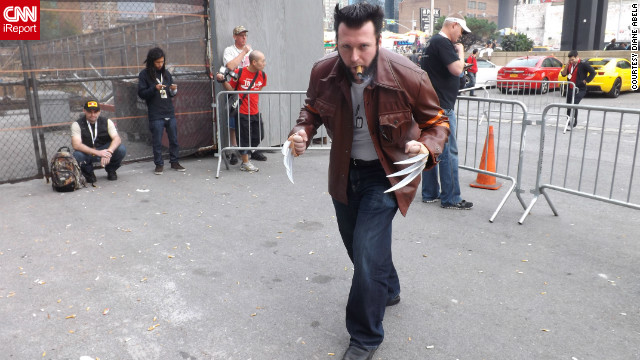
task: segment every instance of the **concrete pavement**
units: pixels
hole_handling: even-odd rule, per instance
[[[349,342],[343,317],[353,269],[341,242],[327,188],[328,152],[316,151],[295,160],[295,185],[287,181],[280,154],[270,153],[267,163],[255,162],[261,171],[249,175],[236,166],[216,179],[214,158],[182,159],[186,174],[167,170],[163,176],[154,175],[152,162],[127,164],[118,171],[119,181],[107,182],[105,173],[99,170],[97,187],[64,194],[56,193],[42,180],[0,185],[0,340],[0,358],[17,359],[340,359]],[[476,203],[472,211],[443,210],[436,204],[422,204],[418,195],[406,218],[398,214],[394,224],[394,260],[401,279],[402,302],[388,309],[384,322],[386,337],[374,359],[596,359],[640,359],[640,234],[640,212],[560,193],[551,193],[560,216],[555,218],[542,198],[523,226],[516,223],[523,210],[513,196],[492,224],[488,220],[507,188],[494,192],[467,187],[477,174],[461,170],[464,198]]]

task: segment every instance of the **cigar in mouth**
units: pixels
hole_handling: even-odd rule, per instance
[[[363,78],[363,66],[359,65],[360,66],[356,66],[356,73],[359,79],[362,80]]]

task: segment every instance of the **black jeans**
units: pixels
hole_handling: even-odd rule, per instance
[[[569,87],[569,89],[566,94],[567,100],[566,102],[569,104],[573,103],[574,104],[579,104],[581,100],[585,97],[587,91],[586,87],[578,87],[578,92],[574,94],[575,91],[573,87]],[[572,119],[571,126],[574,127],[577,125],[577,121],[578,109],[567,109],[567,115]],[[573,113],[573,118],[572,115],[572,111]]]

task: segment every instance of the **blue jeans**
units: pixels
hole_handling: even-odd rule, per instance
[[[177,163],[179,158],[179,150],[177,138],[177,121],[175,117],[172,117],[168,120],[161,119],[157,120],[150,120],[149,127],[152,134],[152,145],[155,165],[164,166],[164,161],[162,157],[162,140],[163,130],[166,129],[169,142],[170,163]]]
[[[78,163],[83,174],[89,174],[93,172],[93,163],[95,162],[100,163],[100,157],[92,155],[79,151],[74,151],[73,154],[74,157]],[[126,149],[124,145],[120,144],[113,153],[110,162],[105,167],[106,172],[116,171],[121,165],[121,163],[124,158],[126,154]],[[109,143],[102,146],[95,148],[99,150],[107,149],[111,143]]]
[[[392,260],[391,246],[392,240],[392,221],[398,209],[395,195],[383,192],[391,186],[382,166],[358,167],[351,166],[347,193],[349,204],[347,205],[333,200],[340,233],[349,256],[354,265],[354,272],[346,310],[346,326],[351,338],[350,343],[366,349],[375,349],[383,342],[384,332],[382,323],[387,301],[400,293],[400,286],[398,276]]]
[[[466,87],[469,88],[474,87],[476,84],[476,73],[469,72],[467,73],[470,79],[470,81],[467,85]],[[470,91],[469,94],[469,95],[473,96],[474,95],[474,91]]]
[[[444,109],[444,114],[449,117],[450,134],[441,155],[439,157],[439,163],[433,168],[422,173],[422,197],[423,201],[433,200],[440,197],[442,205],[451,205],[456,204],[462,201],[458,175],[458,150],[456,138],[457,122],[454,109]],[[440,184],[438,181],[439,176]]]

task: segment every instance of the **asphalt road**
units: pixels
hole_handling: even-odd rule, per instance
[[[98,186],[64,194],[55,193],[42,180],[0,185],[0,349],[2,359],[132,359],[136,360],[173,359],[340,359],[349,342],[343,316],[353,270],[339,236],[327,186],[328,153],[317,150],[295,160],[295,184],[288,183],[280,155],[272,153],[256,174],[246,174],[236,166],[215,178],[215,159],[183,159],[187,173],[169,172],[155,177],[152,162],[127,164],[118,171],[119,181],[107,182],[105,172],[98,172]],[[539,204],[523,225],[516,224],[524,209],[511,197],[494,223],[487,221],[506,189],[493,192],[463,186],[463,196],[476,204],[471,211],[451,211],[415,200],[406,219],[399,214],[394,221],[394,258],[401,280],[402,302],[387,310],[384,322],[386,337],[374,359],[506,359],[627,360],[640,358],[640,266],[639,211],[555,192],[553,200],[561,215],[554,217],[546,204]],[[475,173],[461,170],[461,184],[475,180]]]

